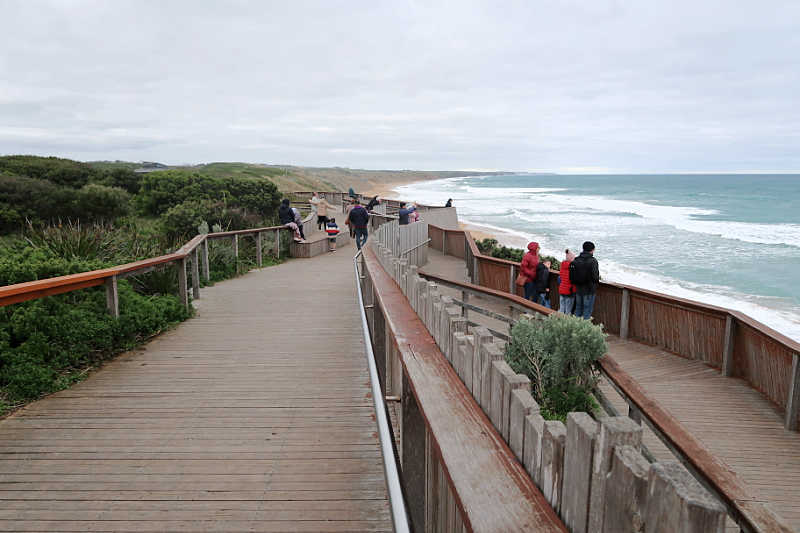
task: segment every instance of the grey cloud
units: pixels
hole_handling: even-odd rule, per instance
[[[800,31],[800,5],[793,1],[759,2],[518,2],[228,2],[66,1],[41,2],[5,1],[0,22],[0,153],[51,153],[83,159],[159,160],[172,163],[222,160],[385,168],[499,168],[512,170],[599,167],[624,171],[800,169]]]

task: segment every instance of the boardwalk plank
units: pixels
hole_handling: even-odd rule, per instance
[[[389,531],[391,525],[359,320],[356,307],[349,248],[312,260],[294,260],[203,289],[196,317],[144,347],[121,356],[81,384],[32,404],[0,424],[0,531]]]

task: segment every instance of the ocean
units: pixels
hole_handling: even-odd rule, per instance
[[[425,204],[442,205],[452,197],[461,221],[496,236],[502,244],[524,248],[531,239],[539,242],[545,254],[563,258],[565,249],[578,250],[584,240],[594,241],[602,278],[744,312],[791,338],[800,340],[800,175],[727,174],[689,175],[536,175],[532,174],[452,178],[411,184],[396,188],[399,197]]]

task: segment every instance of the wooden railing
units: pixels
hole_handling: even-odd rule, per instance
[[[647,394],[630,375],[625,372],[610,355],[605,355],[598,363],[599,370],[610,382],[628,404],[636,422],[644,421],[700,483],[722,502],[728,514],[744,531],[763,532],[787,532],[792,531],[777,516],[759,502],[747,489],[738,477],[697,439],[676,419]],[[504,322],[512,322],[525,313],[547,315],[557,312],[505,291],[487,288],[476,284],[457,281],[426,273],[422,270],[407,269],[406,274],[407,291],[413,290],[409,277],[416,276],[429,282],[429,286],[417,289],[429,293],[441,286],[461,291],[461,301],[454,299],[448,300],[448,304],[461,308],[461,318],[478,327],[482,326],[477,323],[471,323],[467,318],[467,312],[477,312],[496,320],[497,309],[508,309]],[[457,370],[464,366],[464,373],[474,380],[475,370],[466,370],[467,363],[459,362],[457,357],[453,364]],[[493,304],[491,310],[474,305],[477,299]],[[487,328],[487,332],[500,339],[507,340],[507,336]],[[471,301],[469,308],[463,306],[463,301]],[[412,300],[421,296],[411,295]]]
[[[409,304],[399,286],[381,266],[372,247],[363,248],[364,263],[361,268],[367,313],[373,348],[382,385],[388,396],[402,400],[402,414],[400,421],[402,478],[410,517],[415,531],[480,532],[528,531],[535,532],[566,532],[565,527],[513,454],[442,354],[423,323]]]
[[[769,399],[784,416],[784,426],[796,432],[800,423],[800,344],[740,312],[616,283],[600,282],[593,312],[594,321],[604,324],[605,331],[633,340],[658,347],[682,357],[701,361],[721,371],[724,375],[743,379]],[[520,263],[487,256],[480,253],[468,231],[448,230],[429,224],[430,246],[445,254],[464,259],[471,280],[476,284],[508,293],[520,294],[514,283]],[[558,272],[552,272],[550,283],[551,305],[558,310]]]
[[[288,230],[282,226],[272,226],[259,228],[204,234],[196,236],[173,253],[104,269],[10,285],[0,287],[0,307],[26,301],[96,286],[105,285],[107,308],[112,317],[119,318],[119,304],[117,286],[118,280],[134,275],[138,275],[175,265],[178,275],[178,295],[184,306],[189,306],[187,266],[191,266],[192,272],[191,277],[193,298],[199,298],[200,282],[200,270],[206,281],[210,280],[208,245],[209,241],[221,239],[231,239],[235,258],[239,258],[239,238],[249,237],[255,239],[257,267],[263,264],[263,236],[267,233],[274,234],[273,253],[276,258],[280,258],[280,233]]]

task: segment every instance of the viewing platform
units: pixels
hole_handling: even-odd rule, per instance
[[[727,377],[707,364],[617,335],[608,336],[609,354],[599,362],[603,377],[597,394],[611,418],[583,416],[583,429],[542,418],[530,402],[530,381],[510,371],[502,355],[510,324],[523,313],[550,313],[490,285],[513,280],[513,269],[488,277],[489,270],[470,260],[465,233],[429,225],[422,208],[422,222],[402,229],[390,211],[373,217],[369,249],[360,255],[345,237],[335,253],[322,253],[321,234],[307,224],[308,246],[289,248],[300,257],[201,289],[185,280],[188,259],[195,282],[203,265],[201,250],[213,236],[198,236],[180,250],[157,261],[171,261],[183,270],[182,295],[193,292],[196,316],[140,348],[117,357],[81,383],[33,403],[0,422],[0,531],[393,531],[407,531],[394,513],[398,505],[414,530],[506,532],[615,531],[615,520],[647,520],[649,524],[689,524],[681,505],[696,504],[710,524],[724,523],[728,531],[788,531],[800,529],[800,434],[785,427],[787,418],[769,398],[741,379]],[[654,489],[650,502],[620,493],[618,457],[635,458]],[[655,471],[678,459],[694,477],[683,494],[668,483],[652,485]],[[261,232],[274,232],[277,247],[280,228],[234,232],[232,244],[253,236],[262,252]],[[429,209],[430,219],[453,227],[455,212]],[[598,433],[576,454],[576,436],[591,425]],[[69,282],[99,285],[110,272],[99,271]],[[403,494],[392,492],[390,464],[399,468]],[[389,442],[381,438],[383,417],[391,419]],[[625,434],[630,442],[603,440]],[[109,311],[120,313],[109,295]],[[376,411],[375,398],[386,397]]]

